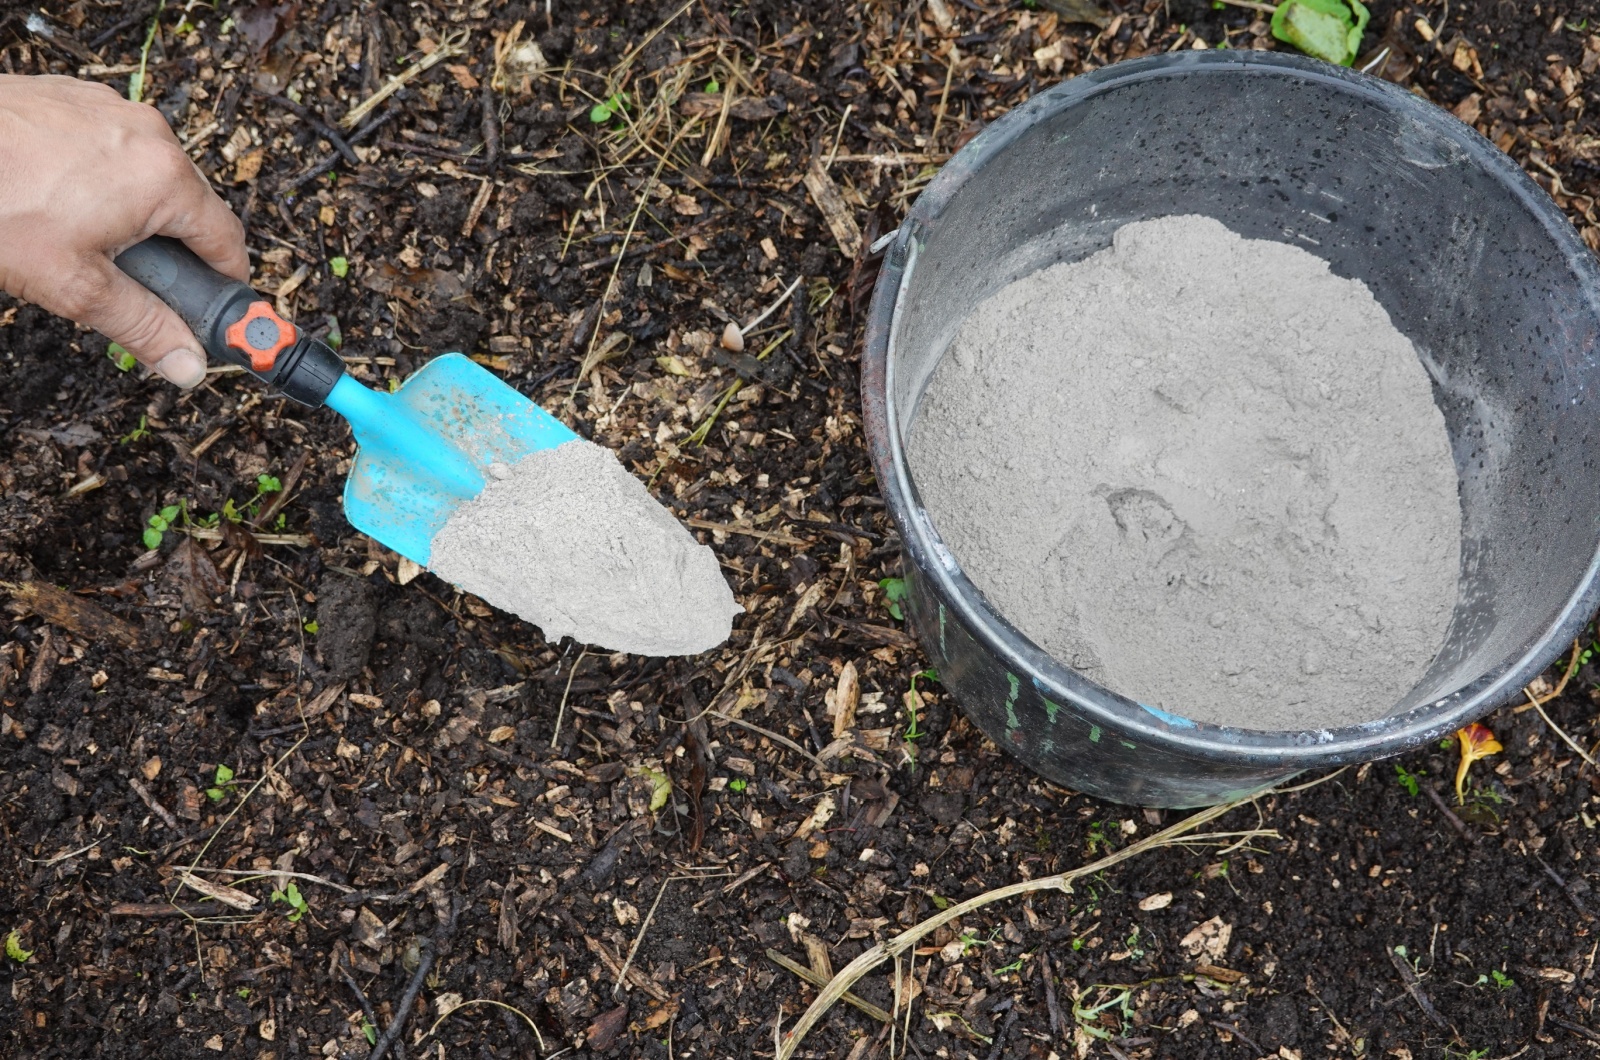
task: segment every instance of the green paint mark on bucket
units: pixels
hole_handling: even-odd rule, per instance
[[[1047,719],[1050,724],[1055,724],[1059,712],[1061,708],[1060,705],[1047,699],[1043,700],[1047,713]]]
[[[1102,731],[1100,727],[1096,725],[1091,725],[1089,736],[1090,742],[1097,743],[1101,740]]]
[[[1009,685],[1009,694],[1005,705],[1007,717],[1006,724],[1008,730],[1020,728],[1020,722],[1015,711],[1015,704],[1020,690],[1020,681],[1016,676],[1008,673],[1007,678]]]
[[[1132,750],[1136,750],[1137,748],[1135,743],[1125,740],[1120,740],[1121,745],[1127,749]]]
[[[940,602],[938,611],[939,617],[939,632],[940,650],[942,655],[948,655],[945,636],[946,630],[946,609],[944,604]]]

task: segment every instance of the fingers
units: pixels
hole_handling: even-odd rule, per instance
[[[250,268],[245,246],[245,234],[241,223],[228,206],[215,192],[174,139],[169,152],[165,152],[157,166],[156,185],[161,188],[166,217],[155,216],[155,233],[180,239],[212,268],[234,279],[248,282]]]
[[[205,379],[206,359],[197,340],[181,319],[152,293],[115,267],[109,260],[100,260],[74,297],[67,315],[97,330],[127,350],[136,360],[171,382],[188,390]]]

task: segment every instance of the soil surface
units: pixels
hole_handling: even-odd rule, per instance
[[[465,351],[622,458],[715,547],[746,611],[726,648],[690,660],[643,660],[559,644],[404,565],[343,522],[338,495],[352,447],[336,417],[287,405],[231,373],[183,395],[108,360],[105,340],[15,303],[0,302],[0,571],[10,609],[0,650],[0,1023],[0,1055],[22,1057],[364,1057],[403,1018],[392,1056],[767,1057],[816,992],[768,953],[828,975],[876,942],[989,888],[1073,868],[1149,835],[1181,815],[1109,805],[1038,781],[964,723],[889,605],[899,554],[863,449],[857,394],[858,321],[875,263],[858,249],[892,226],[940,162],[984,124],[1055,81],[1120,58],[1188,46],[1273,47],[1260,11],[1194,0],[1089,6],[1078,0],[831,5],[623,2],[126,5],[82,1],[0,16],[0,70],[80,73],[126,91],[132,71],[248,226],[259,285],[303,325],[336,335],[356,374],[379,386],[446,349]],[[1253,834],[1149,851],[1061,891],[996,903],[929,934],[899,972],[911,1009],[894,1033],[858,1008],[835,1007],[798,1050],[808,1057],[1070,1058],[1592,1057],[1600,778],[1576,748],[1594,746],[1598,672],[1585,645],[1564,696],[1485,719],[1505,750],[1474,765],[1458,806],[1455,746],[1360,767],[1234,811],[1211,828]],[[1471,0],[1421,5],[1378,0],[1362,60],[1472,122],[1553,193],[1592,245],[1600,242],[1597,5]],[[895,1006],[888,965],[854,988],[871,1005]],[[406,82],[338,135],[335,124],[394,76]],[[776,305],[735,353],[718,337]]]

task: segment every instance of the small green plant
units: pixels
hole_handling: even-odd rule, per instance
[[[135,103],[142,102],[149,55],[158,32],[160,19],[165,7],[166,0],[160,0],[151,19],[141,50],[138,68],[130,76],[126,98]]]
[[[118,343],[110,342],[107,348],[107,356],[120,371],[126,372],[132,369],[137,362],[133,355]]]
[[[1418,795],[1420,791],[1419,777],[1427,775],[1421,769],[1413,773],[1409,772],[1402,766],[1397,763],[1395,767],[1398,782],[1407,793],[1414,797]]]
[[[1351,66],[1360,51],[1362,37],[1370,18],[1369,10],[1358,0],[1283,0],[1272,13],[1271,26],[1272,36],[1307,54],[1334,64]]]
[[[119,444],[126,445],[146,439],[150,436],[146,415],[141,415],[136,427],[127,434],[122,436],[119,440]]]
[[[1031,957],[1031,953],[1024,953],[1011,963],[1003,967],[996,969],[995,974],[998,976],[1019,972],[1027,960]]]
[[[231,767],[220,763],[216,769],[213,787],[207,788],[206,795],[214,802],[219,802],[227,796],[227,791],[233,784],[235,773]]]
[[[603,124],[609,121],[614,117],[620,116],[626,113],[630,98],[626,92],[617,91],[605,100],[596,104],[591,110],[589,116],[592,123],[597,124]]]
[[[964,931],[959,937],[962,947],[961,953],[963,957],[981,947],[992,945],[999,934],[1000,928],[996,927],[986,939],[979,937],[976,932],[969,930]]]
[[[1088,854],[1092,857],[1099,851],[1109,855],[1114,849],[1112,840],[1106,833],[1104,823],[1096,820],[1089,827],[1086,839]]]
[[[1490,980],[1497,989],[1502,990],[1510,989],[1516,985],[1514,980],[1496,968],[1490,972]]]
[[[905,598],[907,591],[904,579],[896,577],[881,579],[878,585],[883,589],[886,608],[892,617],[898,621],[904,621],[904,616],[901,601]]]
[[[182,505],[169,505],[150,516],[142,535],[145,546],[152,550],[159,548],[165,534],[180,517],[182,510]]]
[[[1135,961],[1143,959],[1147,952],[1140,944],[1140,927],[1135,925],[1125,940],[1124,945],[1130,956]]]
[[[372,1022],[363,1015],[360,1026],[362,1032],[370,1046],[375,1046],[377,1037],[376,1029]]]
[[[252,992],[248,986],[240,986],[236,992],[237,996],[244,1000],[248,1000]]]
[[[1128,986],[1097,984],[1087,988],[1078,994],[1073,1003],[1073,1019],[1090,1036],[1107,1041],[1121,1036],[1122,1031],[1131,1021],[1134,1015],[1132,1004],[1133,989]],[[1110,1015],[1112,1008],[1121,1017],[1116,1028],[1107,1027],[1102,1020],[1102,1014]],[[1103,999],[1094,1004],[1087,1004],[1091,995],[1097,995]]]
[[[943,911],[949,908],[952,903],[950,899],[944,897],[932,892],[928,892],[928,896],[937,910]]]
[[[344,256],[335,256],[329,260],[329,266],[334,276],[341,279],[346,278],[349,270],[349,262]]]
[[[749,783],[744,777],[730,779],[728,786],[730,790],[736,793],[741,793],[745,791]]]
[[[301,894],[295,882],[289,881],[282,890],[273,890],[269,898],[272,903],[285,903],[291,908],[286,918],[292,923],[298,923],[310,909],[309,904]]]
[[[920,719],[920,700],[917,690],[918,679],[937,681],[939,677],[936,669],[928,668],[912,675],[909,688],[904,698],[908,722],[903,738],[909,742],[927,734],[919,729]]]
[[[1456,742],[1456,738],[1452,736],[1441,739],[1438,746],[1440,750],[1447,751],[1455,750]]]
[[[305,622],[303,626],[305,632],[315,635],[319,632],[320,628],[319,623],[314,619]]]
[[[13,961],[20,963],[25,963],[34,955],[34,951],[23,948],[20,932],[14,929],[8,933],[5,943],[5,952],[7,957]]]

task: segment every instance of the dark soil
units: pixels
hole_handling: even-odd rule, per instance
[[[916,196],[936,160],[1031,93],[1088,66],[1180,45],[1272,46],[1257,11],[1178,0],[1119,6],[1104,30],[1054,17],[1060,3],[693,4],[659,3],[337,3],[165,6],[149,57],[149,93],[248,224],[260,288],[278,291],[303,326],[337,329],[355,371],[377,385],[459,347],[624,458],[682,516],[752,532],[707,531],[748,610],[728,647],[693,660],[644,660],[556,644],[425,574],[406,584],[398,560],[343,522],[338,494],[351,443],[333,415],[294,408],[225,373],[188,395],[115,368],[98,336],[0,301],[0,576],[17,596],[0,645],[0,928],[29,959],[0,959],[0,1054],[21,1057],[365,1056],[426,964],[394,1056],[765,1056],[815,993],[765,952],[842,966],[873,942],[991,887],[1078,866],[1178,818],[1099,802],[1036,780],[968,726],[934,681],[918,681],[923,737],[905,742],[905,692],[926,663],[887,608],[879,581],[897,574],[898,548],[864,454],[857,401],[855,315],[874,268],[845,258],[799,178],[819,152],[870,240]],[[1486,719],[1506,750],[1477,765],[1456,827],[1453,748],[1367,766],[1233,812],[1218,828],[1275,830],[1236,847],[1157,850],[1059,893],[996,905],[928,937],[910,974],[920,995],[893,1052],[925,1057],[1572,1057],[1593,1055],[1600,777],[1531,710]],[[1378,0],[1370,40],[1383,73],[1454,109],[1525,165],[1597,244],[1596,6],[1467,0],[1425,5]],[[53,42],[0,14],[0,70],[94,75],[125,91],[155,5],[47,4]],[[331,120],[460,30],[467,45],[378,109],[353,168],[305,120],[264,96],[291,87],[309,113]],[[813,762],[728,715],[818,753],[833,741],[828,699],[848,663],[860,677],[860,739],[877,750]],[[806,1057],[889,1057],[891,1038],[873,1018],[840,1006],[799,1049]],[[486,94],[495,37],[521,21],[554,67]],[[1585,748],[1594,744],[1596,668],[1586,663],[1549,717]],[[740,356],[715,346],[726,316],[748,321],[799,275],[805,284]],[[195,526],[226,509],[244,515],[193,541],[171,529],[153,552],[140,540],[152,514],[180,503]],[[591,121],[594,98],[627,57],[628,120]],[[675,99],[712,83],[747,103],[707,151],[722,103]],[[26,579],[71,591],[44,621]],[[888,1008],[891,978],[876,972],[856,992]],[[604,296],[642,193],[648,203]],[[825,793],[836,812],[806,836]],[[711,115],[674,143],[690,113]],[[578,382],[588,352],[609,355]]]

